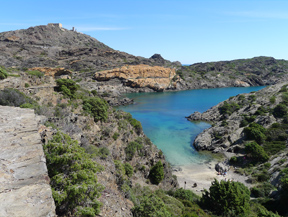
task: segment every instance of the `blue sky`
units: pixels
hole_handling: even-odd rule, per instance
[[[0,32],[27,28],[31,26],[44,25],[51,22],[62,23],[64,28],[71,29],[73,25],[77,30],[94,37],[112,48],[138,56],[149,57],[158,52],[166,59],[173,61],[179,61],[184,64],[190,64],[198,62],[229,60],[259,56],[271,56],[278,59],[288,59],[288,1],[254,0],[225,0],[221,1],[213,0],[172,0],[104,0],[83,0],[79,1],[73,0],[40,0],[15,0],[13,1],[1,1],[0,26]]]

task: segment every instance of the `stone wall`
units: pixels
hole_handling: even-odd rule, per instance
[[[38,132],[38,124],[33,110],[29,109],[23,109],[14,107],[0,106],[0,146],[1,150],[0,155],[0,216],[7,216],[11,217],[16,216],[48,216],[50,217],[55,216],[55,205],[52,196],[52,192],[49,183],[49,179],[43,150],[40,136]]]

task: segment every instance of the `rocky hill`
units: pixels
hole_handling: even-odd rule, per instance
[[[63,67],[67,69],[71,69],[77,71],[92,71],[115,68],[126,64],[133,65],[142,64],[168,66],[179,65],[179,63],[172,63],[164,59],[159,55],[154,55],[149,59],[141,57],[137,57],[126,53],[114,50],[100,42],[96,39],[82,33],[70,30],[54,25],[42,25],[25,29],[0,33],[0,65],[7,67],[12,67],[12,66],[29,68],[36,67]]]
[[[228,61],[211,62],[203,63],[198,63],[188,66],[184,66],[176,72],[182,77],[186,80],[183,82],[181,88],[186,89],[214,88],[219,87],[236,87],[259,86],[275,84],[284,81],[288,79],[288,61],[284,60],[277,60],[271,57],[257,57],[249,59],[243,59]]]

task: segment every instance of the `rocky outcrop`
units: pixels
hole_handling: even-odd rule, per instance
[[[120,68],[109,70],[97,72],[95,73],[94,78],[99,81],[105,81],[117,78],[124,81],[123,82],[126,86],[141,88],[146,87],[150,88],[156,91],[162,91],[169,88],[174,89],[176,88],[176,82],[171,80],[176,76],[175,69],[166,68],[157,66],[152,66],[146,65],[140,64],[142,65],[128,66],[124,66]]]
[[[49,179],[46,166],[46,163],[43,151],[40,136],[38,132],[38,124],[33,110],[29,109],[23,109],[11,107],[0,106],[0,148],[1,146],[0,161],[1,166],[0,175],[0,216],[50,216],[48,217],[55,216],[55,205],[52,196],[52,192],[49,183]]]
[[[269,111],[272,111],[275,106],[281,101],[281,95],[279,92],[282,86],[287,84],[287,82],[267,87],[255,93],[243,94],[232,97],[224,102],[222,102],[203,113],[195,112],[186,118],[191,121],[206,121],[211,122],[213,126],[205,130],[196,137],[193,144],[197,150],[209,150],[215,152],[227,151],[231,152],[238,147],[238,144],[242,144],[244,137],[243,131],[245,126],[242,126],[241,123],[245,118],[253,116],[255,122],[267,128],[278,121],[270,112],[256,114],[259,108],[264,108]],[[238,105],[240,109],[237,109],[230,114],[221,113],[219,108],[221,108],[225,103],[230,104],[234,103]],[[275,103],[274,104],[270,102],[271,97],[275,97]]]

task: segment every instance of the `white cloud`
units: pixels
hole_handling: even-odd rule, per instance
[[[250,11],[241,11],[239,12],[227,12],[228,15],[239,16],[243,17],[256,18],[280,19],[288,19],[288,15],[287,13],[277,12],[268,12]]]

